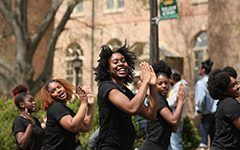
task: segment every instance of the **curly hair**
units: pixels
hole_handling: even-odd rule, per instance
[[[14,102],[17,108],[21,110],[22,109],[19,104],[19,103],[24,101],[24,98],[28,95],[30,94],[26,92],[28,91],[28,89],[25,85],[21,84],[18,84],[18,85],[14,87],[11,91],[11,93],[14,98]]]
[[[229,73],[229,75],[235,79],[236,79],[238,74],[237,73],[237,72],[233,67],[227,66],[222,70],[224,71],[228,73]]]
[[[227,90],[228,86],[230,83],[231,82],[230,77],[228,73],[220,69],[216,69],[214,70],[209,74],[209,78],[207,84],[208,82],[208,88],[210,96],[214,99],[218,99],[221,100],[225,98],[224,92]]]
[[[170,78],[172,73],[171,67],[165,62],[162,60],[159,61],[151,66],[153,67],[153,68],[156,75],[159,76],[160,74],[164,74],[166,77]]]
[[[67,95],[67,101],[70,101],[72,98],[73,93],[74,95],[74,91],[75,87],[68,81],[64,79],[58,78],[51,80],[46,83],[45,86],[42,87],[41,92],[41,109],[46,111],[48,109],[49,105],[51,105],[52,104],[54,100],[51,96],[50,94],[49,87],[50,83],[55,82],[56,82],[60,84],[65,88]]]
[[[212,69],[213,63],[210,59],[208,59],[206,60],[201,63],[202,67],[202,69],[203,67],[208,75],[210,73]]]
[[[125,44],[125,45],[121,47],[114,51],[111,50],[107,45],[103,45],[101,48],[101,51],[99,55],[100,59],[98,61],[98,66],[95,68],[94,69],[95,81],[99,82],[98,83],[98,85],[102,82],[110,79],[110,75],[108,71],[109,69],[109,59],[112,55],[114,53],[119,53],[123,55],[128,65],[128,69],[129,71],[127,75],[124,80],[124,84],[127,85],[133,81],[134,73],[135,66],[134,66],[137,60],[136,54],[133,52],[129,51],[129,49],[126,45],[126,41]]]

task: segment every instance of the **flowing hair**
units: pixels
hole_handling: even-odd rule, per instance
[[[74,91],[75,87],[68,81],[64,79],[58,78],[56,79],[54,79],[49,81],[45,84],[46,85],[42,87],[41,92],[41,109],[46,111],[51,104],[52,104],[54,100],[51,96],[49,89],[49,84],[53,82],[56,82],[60,84],[65,88],[67,95],[67,101],[70,101],[72,98],[73,93],[74,95]]]
[[[129,51],[129,49],[126,45],[126,40],[124,45],[113,52],[107,45],[103,45],[101,48],[101,52],[99,55],[100,59],[96,62],[98,62],[98,66],[95,68],[94,69],[95,81],[99,82],[98,83],[98,85],[102,82],[110,79],[109,66],[109,59],[112,55],[114,53],[119,53],[123,55],[128,65],[128,69],[129,71],[127,75],[124,80],[124,84],[127,85],[133,81],[134,73],[135,65],[134,67],[136,60],[137,62],[137,58],[135,53],[131,51]]]

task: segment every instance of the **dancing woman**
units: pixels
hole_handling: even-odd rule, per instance
[[[31,113],[36,112],[36,103],[32,95],[28,93],[27,92],[28,88],[24,85],[20,84],[13,88],[11,92],[14,97],[14,102],[17,107],[21,112],[19,116],[14,120],[12,128],[14,136],[15,136],[17,145],[17,150],[23,150],[21,149],[28,150],[41,150],[41,149],[43,145],[44,134],[44,130],[41,125],[38,119],[32,116],[31,117]]]
[[[78,93],[76,95],[81,104],[76,114],[69,108],[66,105],[72,98],[74,87],[71,83],[64,79],[53,79],[48,82],[41,90],[41,107],[43,110],[47,110],[46,138],[46,143],[44,147],[45,150],[74,150],[75,136],[78,132],[87,132],[90,130],[93,118],[94,112],[94,98],[91,90],[87,87],[83,89],[80,85],[77,86]]]
[[[136,59],[136,55],[128,49],[128,48],[125,43],[125,45],[119,48],[115,51],[112,51],[107,45],[103,45],[100,55],[100,59],[98,61],[98,65],[95,69],[96,81],[98,81],[99,88],[98,91],[98,100],[100,120],[100,130],[98,144],[98,150],[132,150],[135,137],[135,131],[134,127],[132,123],[131,116],[137,114],[142,117],[149,120],[153,120],[156,116],[157,100],[156,81],[156,77],[153,70],[151,66],[144,62],[140,64],[141,72],[141,77],[142,83],[137,94],[135,96],[126,86],[127,84],[132,82],[134,73],[134,66]],[[144,100],[147,92],[148,86],[150,89],[150,96],[149,105],[147,108],[144,104]]]

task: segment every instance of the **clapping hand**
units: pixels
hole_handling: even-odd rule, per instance
[[[182,101],[184,105],[186,98],[186,91],[184,86],[182,82],[179,86],[178,92],[177,95],[178,102],[181,101]]]
[[[148,63],[144,62],[141,62],[140,64],[140,68],[141,72],[140,73],[140,77],[142,82],[146,82],[149,83],[150,82],[151,74],[151,70]]]
[[[91,89],[85,86],[83,89],[86,93],[87,94],[88,102],[89,105],[94,105],[94,97]]]
[[[77,94],[76,95],[79,101],[82,103],[86,102],[87,104],[87,94],[82,88],[79,84],[77,87]]]
[[[151,65],[150,66],[150,70],[151,74],[150,85],[156,85],[156,81],[157,81],[156,75]]]

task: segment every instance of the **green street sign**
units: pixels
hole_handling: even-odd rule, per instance
[[[160,0],[159,8],[160,10],[160,19],[158,20],[163,20],[177,18],[179,17],[177,4],[177,0]]]

